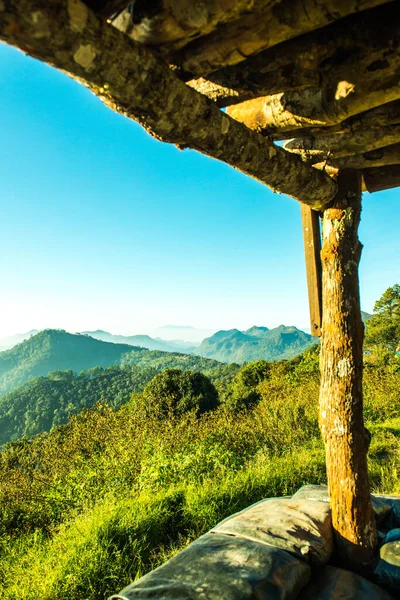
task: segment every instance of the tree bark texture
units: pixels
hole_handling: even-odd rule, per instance
[[[329,203],[335,194],[336,184],[328,175],[308,166],[298,157],[292,156],[281,148],[222,113],[215,104],[183,83],[169,68],[146,47],[137,43],[100,19],[79,0],[0,0],[0,39],[19,48],[25,52],[62,70],[87,87],[109,107],[137,121],[152,135],[158,139],[184,147],[190,147],[212,157],[225,162],[271,187],[275,191],[285,193],[318,209]]]
[[[360,81],[362,73],[366,73],[369,79],[376,71],[384,73],[388,55],[393,54],[399,42],[399,31],[400,7],[398,3],[390,3],[373,9],[349,16],[330,25],[280,44],[250,57],[237,65],[223,68],[212,73],[205,78],[192,79],[189,85],[217,102],[219,106],[226,106],[259,97],[300,90],[309,87],[318,87],[325,81],[325,86],[331,82],[344,80],[353,83],[354,74]]]
[[[222,24],[213,32],[189,43],[180,51],[168,56],[170,61],[192,76],[203,76],[222,67],[238,64],[254,54],[293,38],[328,25],[341,18],[385,3],[388,0],[326,0],[320,3],[313,0],[284,0],[262,10],[256,10],[256,4],[249,14],[229,23]]]
[[[371,193],[396,188],[394,187],[400,186],[400,160],[399,164],[388,166],[364,169],[362,172],[365,186],[367,191]]]
[[[371,505],[367,464],[368,435],[363,423],[362,371],[363,367],[363,341],[364,329],[361,317],[359,293],[358,268],[362,248],[357,235],[361,209],[361,177],[359,171],[343,170],[338,175],[338,193],[332,207],[325,210],[323,217],[322,277],[323,311],[321,349],[321,378],[319,422],[326,449],[327,473],[333,523],[339,555],[348,568],[362,569],[372,563],[377,540],[374,516]]]
[[[333,52],[325,54],[324,39],[324,31],[314,33],[315,38],[320,33],[320,50],[316,47],[316,52],[322,55],[321,65],[314,65],[312,46],[306,45],[302,54],[295,53],[296,40],[292,41],[293,53],[286,53],[286,57],[292,60],[291,71],[298,74],[294,65],[304,65],[304,69],[310,69],[317,80],[316,85],[295,91],[285,91],[275,94],[257,98],[228,107],[227,113],[249,127],[267,134],[288,131],[298,128],[335,125],[352,116],[400,98],[400,4],[397,3],[368,12],[368,20],[362,15],[358,15],[359,23],[354,19],[353,27],[346,28],[346,33],[343,38],[331,36],[337,45]],[[290,68],[280,71],[286,73],[290,72]],[[368,27],[363,25],[363,21],[367,21]],[[372,18],[376,11],[376,19]]]

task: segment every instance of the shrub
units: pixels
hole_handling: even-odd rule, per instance
[[[190,371],[183,372],[177,369],[168,369],[154,377],[150,383],[145,387],[143,394],[143,399],[145,403],[146,412],[156,414],[161,417],[172,415],[178,416],[190,411],[195,411],[198,416],[217,407],[219,402],[218,398],[218,394],[215,387],[207,377],[201,373],[193,373]]]

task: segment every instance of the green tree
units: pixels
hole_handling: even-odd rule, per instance
[[[143,398],[146,407],[146,411],[162,416],[166,416],[172,412],[176,416],[192,410],[196,411],[198,415],[211,410],[217,407],[219,402],[218,398],[218,394],[215,387],[207,377],[201,373],[193,373],[190,371],[183,372],[178,369],[167,369],[153,378],[146,386],[143,393]]]
[[[396,284],[392,287],[387,289],[383,294],[379,300],[375,303],[373,316],[367,322],[367,328],[365,340],[367,345],[383,345],[390,348],[396,348],[400,343],[400,285]]]
[[[262,359],[248,364],[241,368],[233,379],[232,383],[225,399],[225,403],[231,410],[236,411],[249,408],[257,404],[260,400],[260,396],[257,389],[258,384],[269,377],[271,368],[268,362]]]

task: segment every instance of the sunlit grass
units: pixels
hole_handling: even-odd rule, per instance
[[[161,563],[227,516],[265,497],[289,495],[304,484],[326,482],[324,450],[318,429],[317,407],[318,379],[311,361],[296,370],[278,364],[270,377],[259,385],[261,401],[254,409],[232,412],[223,407],[199,419],[193,414],[162,420],[143,417],[134,401],[116,412],[106,407],[83,413],[64,428],[25,442],[3,454],[1,461],[0,508],[3,527],[0,545],[0,597],[6,600],[101,600]],[[372,488],[374,492],[400,495],[400,454],[399,373],[371,370],[365,372],[365,422],[372,434],[369,461]]]

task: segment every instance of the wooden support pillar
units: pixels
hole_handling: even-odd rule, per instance
[[[308,205],[301,204],[302,223],[304,244],[306,268],[310,314],[311,334],[317,337],[321,335],[322,312],[322,301],[321,260],[320,256],[321,250],[321,236],[319,220],[319,213],[313,210]]]
[[[370,436],[363,423],[362,376],[363,364],[363,342],[364,330],[360,308],[358,270],[362,247],[358,239],[358,230],[361,208],[361,177],[359,172],[354,170],[342,170],[338,177],[338,193],[331,208],[325,209],[323,218],[322,277],[323,311],[321,351],[320,426],[326,449],[327,476],[338,555],[347,567],[362,570],[373,562],[377,538],[374,516],[371,505],[367,464],[367,453]]]

